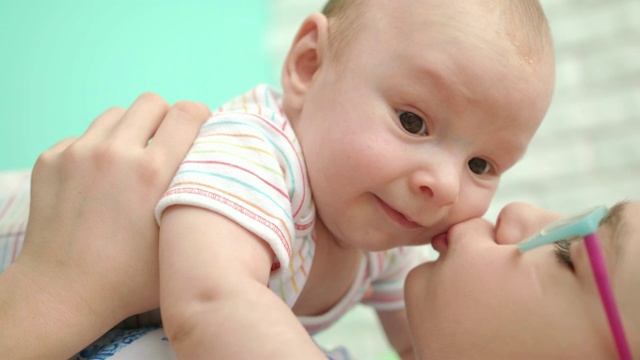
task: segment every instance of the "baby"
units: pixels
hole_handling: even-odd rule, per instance
[[[410,246],[428,243],[452,225],[485,213],[502,174],[521,158],[547,110],[552,93],[554,74],[550,33],[542,10],[536,1],[475,1],[458,3],[442,0],[416,1],[329,1],[322,14],[314,12],[302,23],[285,60],[282,75],[283,94],[261,85],[223,106],[207,121],[157,209],[160,231],[160,299],[165,331],[178,358],[225,357],[266,358],[309,358],[305,329],[311,333],[326,328],[359,301],[374,305],[390,342],[403,358],[413,357],[403,302],[403,279],[410,268],[422,260]]]
[[[165,331],[177,358],[310,358],[313,343],[307,334],[327,328],[358,302],[373,305],[391,344],[403,359],[414,355],[404,308],[403,283],[408,270],[424,260],[417,246],[443,236],[452,225],[484,214],[499,184],[500,176],[520,159],[548,109],[553,90],[554,68],[550,31],[539,3],[533,0],[451,2],[444,0],[330,0],[322,13],[311,14],[302,24],[290,48],[282,70],[282,93],[262,84],[219,108],[204,126],[155,212],[160,225],[160,302]],[[17,229],[7,221],[25,227],[14,214],[27,214],[28,198],[15,197],[0,222],[0,229]],[[20,247],[21,237],[10,237],[7,254]]]

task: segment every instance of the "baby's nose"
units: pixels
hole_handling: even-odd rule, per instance
[[[444,169],[439,172],[420,172],[414,176],[414,185],[418,190],[418,192],[439,206],[447,206],[457,202],[460,192],[460,175],[454,170],[445,171]]]
[[[515,244],[533,235],[544,227],[561,218],[561,215],[542,209],[530,204],[521,202],[518,202],[509,204],[502,209],[497,219],[496,228],[496,242],[500,244]]]

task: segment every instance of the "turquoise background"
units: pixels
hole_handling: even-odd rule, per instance
[[[87,0],[16,0],[0,2],[0,170],[31,168],[39,154],[66,136],[80,136],[94,118],[111,106],[129,106],[140,93],[147,91],[158,93],[170,103],[183,99],[202,101],[213,108],[259,82],[276,83],[279,74],[273,74],[266,47],[267,8],[264,0],[111,0],[107,1]]]

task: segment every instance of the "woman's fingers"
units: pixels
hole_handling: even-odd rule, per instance
[[[60,141],[44,152],[41,156],[47,156],[51,157],[52,156],[56,156],[65,150],[72,144],[78,140],[78,138],[74,137],[69,137],[71,138],[67,138]]]
[[[148,93],[140,96],[128,110],[114,107],[106,111],[94,120],[82,137],[65,139],[43,153],[34,167],[34,173],[38,175],[53,173],[49,176],[40,176],[35,179],[44,178],[69,181],[75,180],[79,182],[78,186],[88,187],[87,180],[94,178],[102,171],[125,173],[139,177],[128,180],[147,183],[148,190],[164,191],[197,135],[199,128],[210,115],[209,107],[195,102],[181,101],[171,107],[158,95]]]
[[[163,163],[175,164],[176,167],[186,154],[204,121],[211,115],[209,108],[203,104],[194,102],[180,101],[171,107],[155,134],[154,138],[148,146],[149,156],[155,159],[162,160]]]
[[[108,138],[121,120],[127,110],[120,107],[113,107],[108,109],[97,117],[89,126],[82,137],[82,141],[91,144],[99,143]]]
[[[138,97],[127,111],[123,115],[113,132],[111,140],[127,146],[133,145],[137,145],[142,148],[146,147],[147,143],[154,135],[167,113],[169,106],[165,100],[157,94],[149,93],[144,93]]]
[[[84,133],[81,138],[76,137],[72,137],[64,139],[55,144],[50,148],[42,153],[38,158],[38,162],[40,166],[36,166],[35,171],[43,165],[51,162],[58,158],[60,154],[67,150],[72,145],[79,141],[87,145],[96,144],[103,142],[107,139],[109,135],[120,121],[126,110],[118,107],[112,107],[101,114],[92,122]]]
[[[114,107],[97,117],[82,137],[63,140],[44,153],[33,168],[30,215],[26,241],[18,261],[41,273],[51,274],[47,281],[59,280],[68,287],[63,293],[88,304],[99,304],[94,308],[101,310],[91,315],[111,327],[123,318],[158,306],[158,225],[154,216],[154,209],[195,138],[200,127],[211,113],[206,106],[192,102],[180,102],[170,107],[158,95],[146,94],[136,100],[129,111]]]

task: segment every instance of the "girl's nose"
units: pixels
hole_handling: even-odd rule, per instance
[[[562,215],[548,211],[527,203],[519,202],[509,204],[502,209],[497,219],[496,226],[496,242],[500,244],[514,244],[520,242],[533,235],[546,226],[562,217]]]

